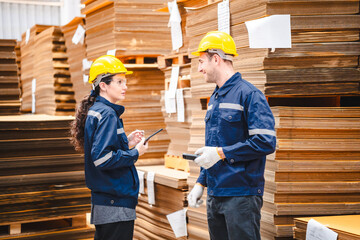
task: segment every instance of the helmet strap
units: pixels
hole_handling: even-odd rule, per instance
[[[230,61],[233,61],[233,55],[226,54],[223,50],[219,49],[208,49],[207,52],[211,53],[218,54],[222,59]]]
[[[107,74],[101,74],[97,76],[92,85],[93,85],[93,89],[95,89],[95,87],[97,87],[103,78],[113,75],[115,74],[105,73]]]

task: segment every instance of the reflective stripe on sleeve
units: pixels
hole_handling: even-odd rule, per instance
[[[118,130],[117,128],[117,134],[120,134],[124,133],[124,129],[123,128],[119,128]]]
[[[213,105],[209,105],[211,106],[208,106],[207,111],[208,109],[208,111],[212,109]]]
[[[229,103],[220,103],[219,106],[219,108],[222,108],[231,109],[243,111],[243,106],[239,104]]]
[[[267,135],[276,136],[276,132],[272,130],[264,129],[252,129],[250,130],[249,131],[249,135],[263,134]]]
[[[94,110],[89,110],[88,113],[88,115],[94,116],[98,118],[99,122],[100,121],[102,117],[100,113],[98,112],[92,111]]]
[[[112,151],[110,152],[103,157],[94,161],[94,165],[97,166],[105,162],[112,157],[112,153],[113,153]]]

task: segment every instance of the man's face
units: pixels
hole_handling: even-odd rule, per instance
[[[210,60],[207,53],[200,53],[199,60],[198,71],[203,74],[204,78],[207,83],[216,83],[217,74],[216,73],[216,66],[214,62],[214,55]]]

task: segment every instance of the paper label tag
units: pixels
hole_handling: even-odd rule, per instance
[[[180,122],[184,122],[185,120],[184,100],[183,95],[183,89],[177,89],[176,96],[177,115],[177,121]]]
[[[147,175],[147,186],[148,198],[148,202],[150,205],[154,205],[155,203],[155,192],[154,181],[155,173],[153,172],[148,172]]]
[[[107,51],[107,55],[117,56],[116,55],[116,49],[111,49],[113,50],[109,50]]]
[[[182,209],[182,210],[177,211],[167,215],[168,216],[166,216],[169,222],[174,233],[176,238],[187,236],[187,232],[186,215],[186,209]]]
[[[72,41],[75,44],[77,44],[83,40],[85,32],[85,29],[79,24],[76,31],[73,36]]]
[[[141,194],[145,194],[144,185],[144,172],[142,171],[137,170],[138,175],[139,179],[139,193]]]
[[[26,45],[27,44],[30,38],[30,28],[28,28],[26,32],[25,41]]]
[[[218,31],[222,31],[227,33],[230,34],[230,17],[229,2],[228,0],[224,0],[224,1],[219,3],[218,6]]]
[[[336,240],[338,236],[338,234],[325,226],[318,222],[313,219],[310,219],[307,225],[306,236],[306,240]]]
[[[35,113],[36,109],[35,110],[36,106],[36,99],[35,95],[36,91],[36,80],[35,77],[32,81],[32,113]]]

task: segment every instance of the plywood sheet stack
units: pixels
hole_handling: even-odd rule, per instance
[[[55,26],[48,26],[43,28],[41,32],[36,32],[36,25],[32,35],[30,32],[29,47],[27,45],[23,35],[23,41],[25,46],[24,57],[22,60],[23,75],[22,73],[23,97],[23,111],[31,111],[31,105],[34,99],[32,97],[33,87],[35,84],[35,113],[44,113],[52,115],[70,115],[74,114],[75,108],[75,104],[74,93],[72,89],[72,84],[70,80],[69,66],[67,62],[66,48],[63,35],[59,27]],[[26,65],[26,72],[24,69]]]
[[[125,112],[122,116],[124,123],[126,133],[129,134],[136,129],[145,130],[145,136],[149,136],[160,128],[165,128],[164,117],[162,116],[160,100],[161,97],[160,92],[163,88],[163,73],[158,69],[156,64],[145,64],[141,65],[137,64],[126,64],[125,67],[129,70],[135,72],[132,74],[127,76],[127,84],[126,99],[119,103],[125,106]],[[153,137],[149,142],[149,148],[147,152],[139,158],[136,165],[150,165],[163,164],[164,160],[163,157],[167,150],[169,142],[169,138],[165,130],[163,131]]]
[[[312,219],[316,221],[330,229],[338,234],[337,240],[353,240],[360,239],[360,215],[344,215],[342,216],[332,216],[316,217]],[[307,226],[311,218],[295,218],[294,239],[306,240]]]
[[[0,93],[0,115],[18,114],[20,107],[20,94],[18,69],[17,60],[15,49],[17,44],[16,40],[10,40],[0,39],[0,87],[2,90]]]
[[[239,57],[235,58],[234,65],[235,69],[241,72],[246,79],[265,92],[266,96],[301,95],[355,94],[359,94],[358,83],[359,85],[358,58],[360,50],[359,37],[360,18],[359,14],[359,2],[351,0],[345,1],[292,1],[269,0],[265,1],[230,1],[231,24],[230,32],[234,39],[238,49]],[[277,49],[274,53],[267,49],[249,49],[248,44],[248,34],[244,22],[275,14],[291,14],[292,39],[293,47],[289,49]],[[186,34],[192,39],[190,46],[190,51],[195,50],[201,38],[209,31],[217,30],[217,4],[212,4],[189,13],[188,14]],[[192,81],[193,90],[208,95],[213,88],[209,85],[202,83],[198,77],[194,75]]]
[[[85,72],[83,69],[83,61],[86,57],[86,45],[85,40],[83,43],[79,42],[78,44],[73,43],[72,39],[79,25],[85,29],[85,19],[81,17],[76,17],[70,22],[66,25],[61,27],[63,33],[65,38],[65,43],[67,50],[66,50],[68,58],[69,69],[70,73],[70,78],[73,86],[74,96],[77,106],[86,95],[90,93],[91,89],[91,84],[84,82],[84,76]]]
[[[326,107],[322,108],[316,107],[272,107],[273,112],[276,119],[276,127],[278,143],[276,153],[268,156],[265,173],[265,185],[264,202],[262,210],[261,230],[263,239],[292,239],[293,217],[310,216],[354,214],[360,214],[360,203],[359,199],[360,189],[360,151],[359,147],[360,131],[360,107],[354,107]]]
[[[185,172],[167,168],[164,166],[141,166],[136,169],[145,173],[145,183],[147,180],[148,172],[154,172],[155,174],[154,182],[155,196],[155,204],[150,206],[148,202],[148,195],[147,184],[145,184],[145,194],[140,194],[139,201],[137,208],[137,218],[135,221],[134,239],[142,240],[145,239],[158,239],[156,240],[165,239],[186,239],[186,237],[176,238],[167,219],[166,215],[183,209],[187,205],[185,192],[188,188],[186,181],[189,174]]]
[[[116,57],[141,56],[157,56],[167,52],[171,47],[170,29],[167,26],[169,18],[167,13],[155,11],[154,10],[165,7],[168,1],[162,0],[151,1],[145,0],[128,1],[122,0],[113,1],[111,0],[82,0],[86,7],[81,12],[86,15],[86,32],[87,56],[89,60],[93,60],[98,57],[105,54],[109,50],[116,49]]]
[[[2,210],[0,214],[0,239],[38,239],[44,236],[54,239],[76,239],[80,236],[93,237],[93,230],[87,227],[85,214],[90,211],[90,192],[85,185],[83,163],[83,155],[76,153],[71,144],[68,137],[69,125],[74,117],[69,117],[42,115],[20,115],[16,116],[0,116],[0,205]]]

